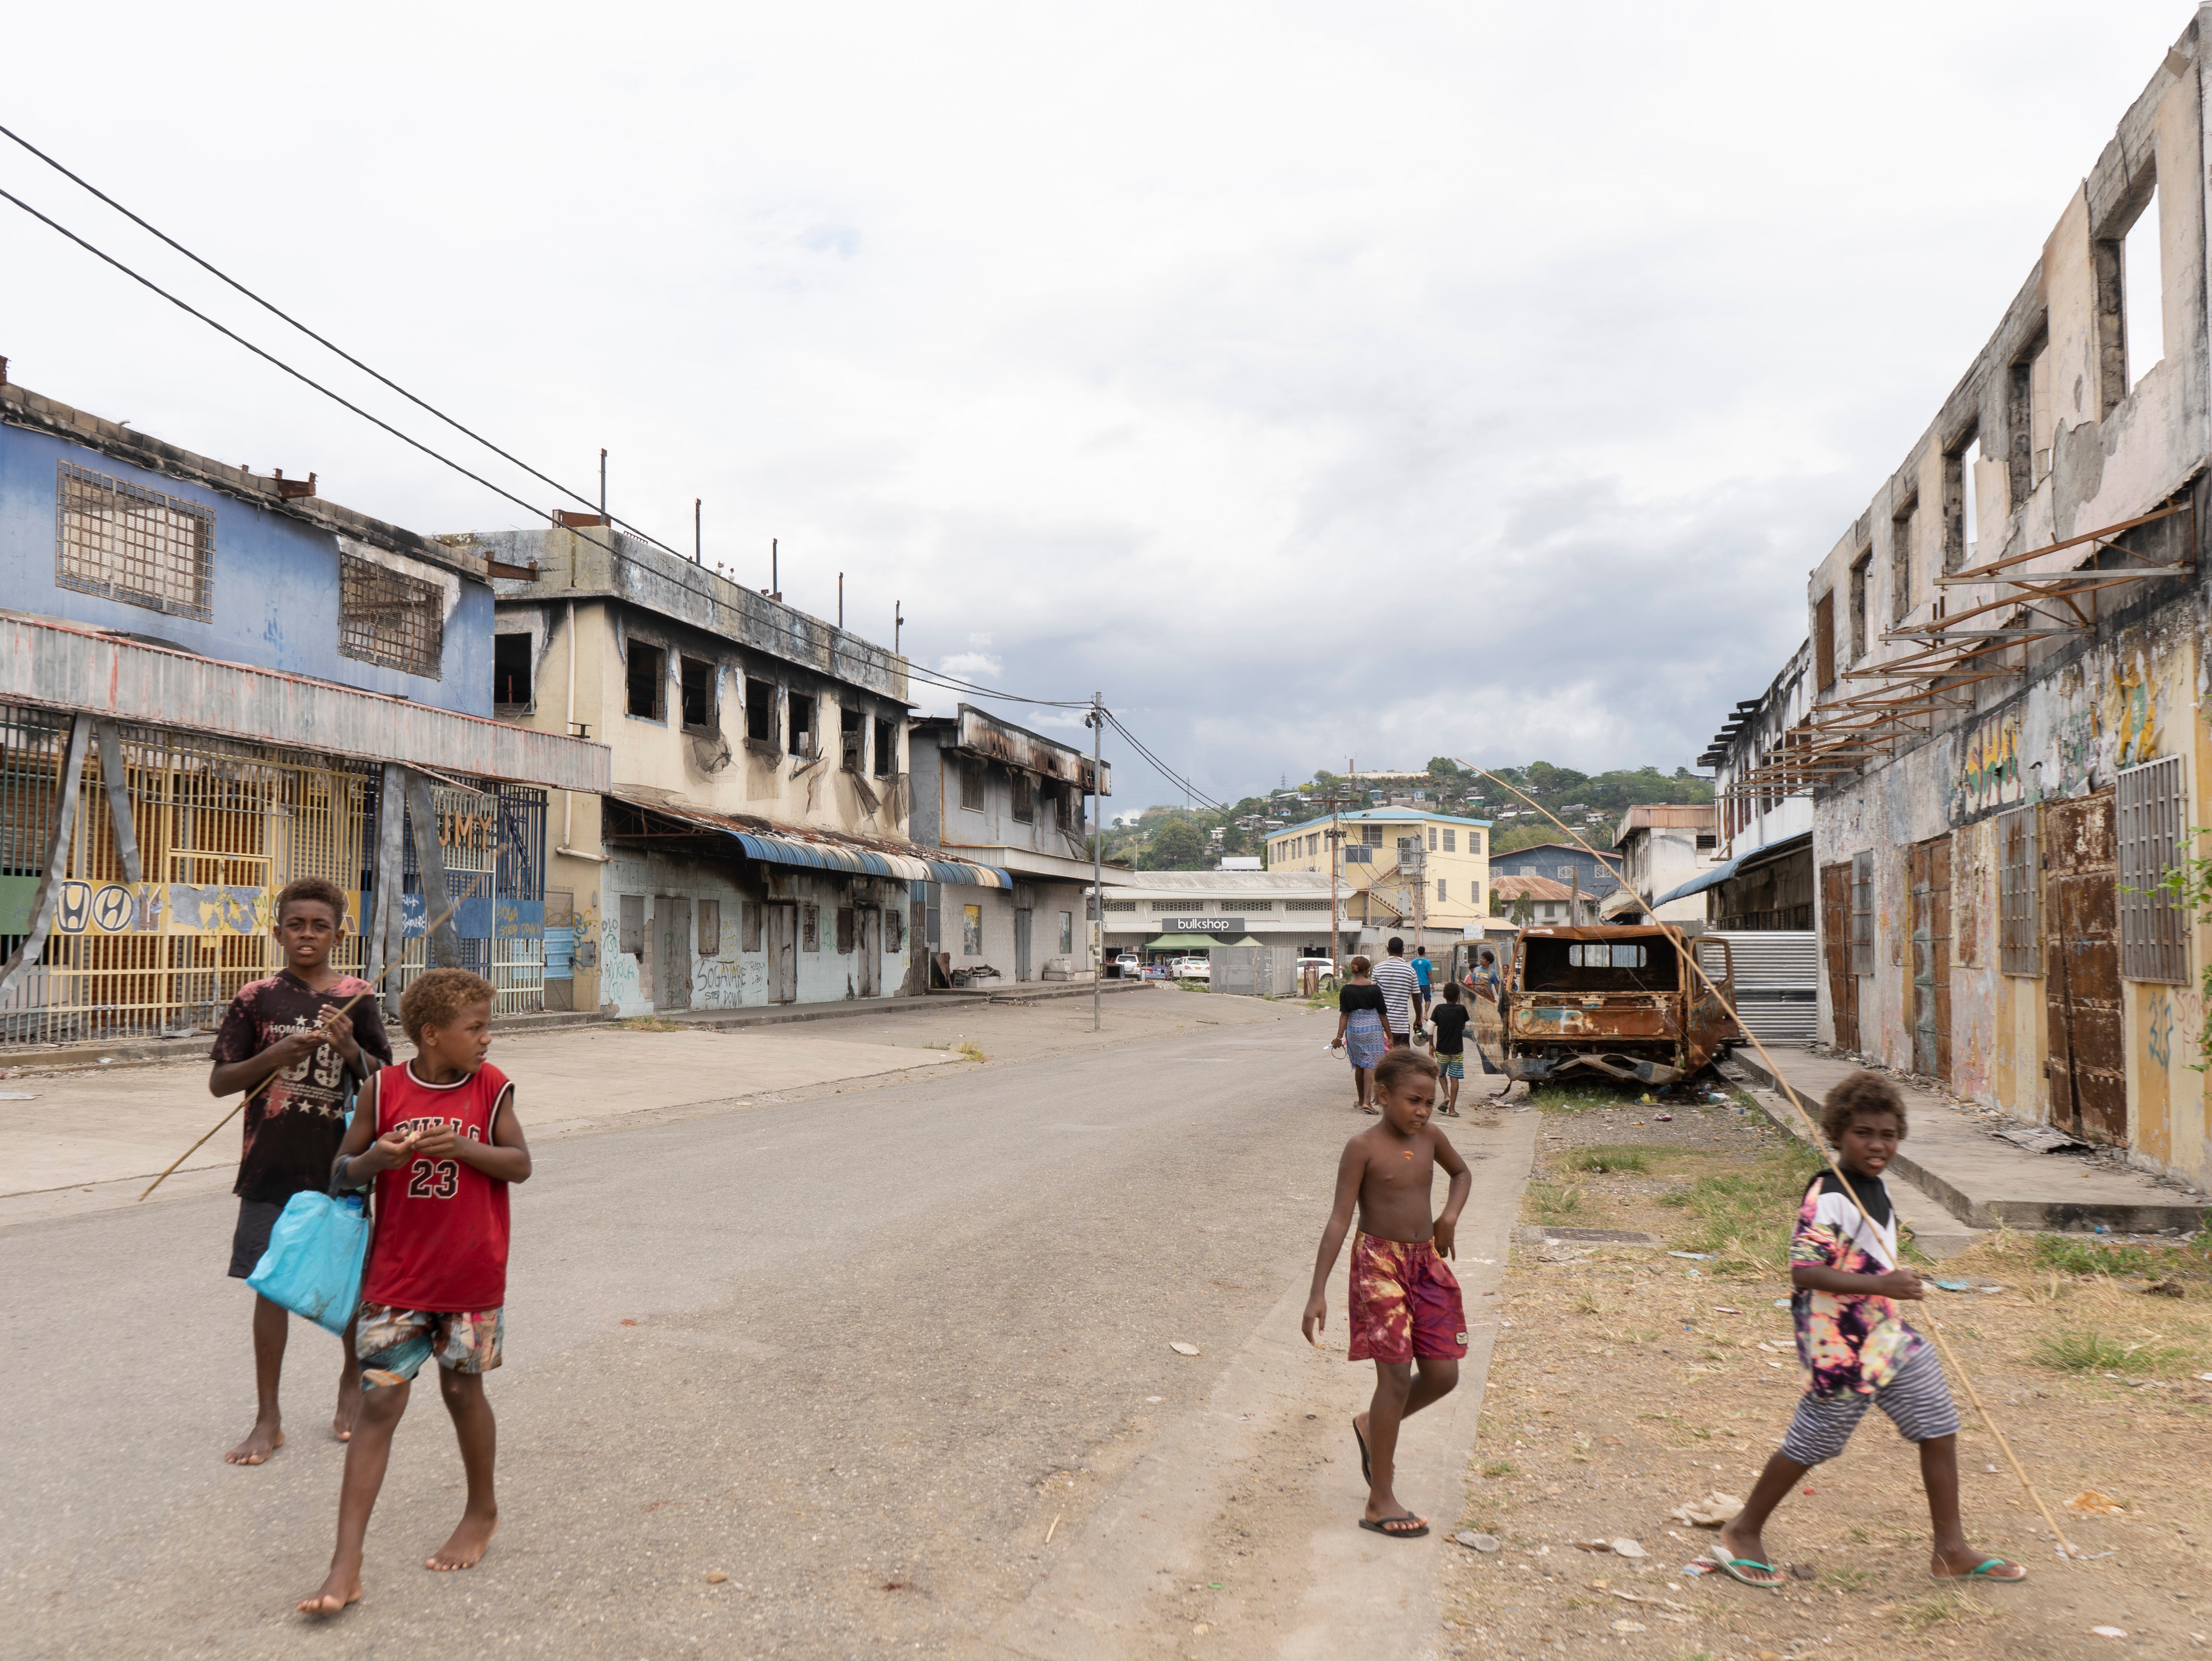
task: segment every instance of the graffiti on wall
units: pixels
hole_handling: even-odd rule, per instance
[[[1972,819],[1998,807],[2016,804],[2026,799],[2020,752],[2020,721],[2017,710],[2007,710],[1984,719],[1973,728],[1964,744],[1952,805],[1953,823]]]
[[[2156,753],[2157,721],[2154,694],[2141,661],[2115,667],[2107,699],[2107,727],[2115,739],[2115,766],[2131,766],[2153,758]]]

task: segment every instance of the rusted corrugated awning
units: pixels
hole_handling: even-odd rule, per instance
[[[1578,926],[1570,927],[1530,926],[1521,929],[1522,939],[1547,938],[1574,941],[1625,941],[1674,937],[1679,931],[1662,926],[1639,925],[1636,926]]]
[[[912,844],[902,847],[887,841],[753,818],[724,816],[617,791],[608,793],[631,806],[732,839],[752,858],[769,863],[901,879],[1009,889],[1014,886],[1012,874],[1002,868],[948,858],[941,850]]]

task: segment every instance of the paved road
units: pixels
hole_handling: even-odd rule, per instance
[[[1319,1056],[1334,1017],[1243,1001],[1189,999],[1170,1026],[1127,1015],[1125,1041],[1077,1053],[1010,1037],[1012,1058],[941,1076],[547,1137],[534,1181],[517,1193],[507,1365],[490,1384],[501,1422],[501,1531],[481,1568],[435,1577],[416,1567],[458,1513],[460,1473],[434,1393],[417,1391],[369,1537],[365,1603],[324,1629],[289,1610],[322,1577],[343,1452],[325,1430],[336,1342],[296,1323],[286,1396],[290,1445],[257,1471],[222,1464],[251,1407],[244,1293],[221,1275],[232,1208],[215,1195],[0,1228],[12,1409],[0,1427],[5,1652],[20,1656],[285,1655],[449,1649],[592,1657],[1340,1653],[1350,1632],[1396,1622],[1380,1654],[1424,1649],[1439,1548],[1382,1542],[1352,1528],[1359,1489],[1341,1419],[1358,1395],[1354,1371],[1334,1359],[1297,1345],[1294,1317],[1339,1143],[1352,1127],[1340,1068]],[[1498,1258],[1534,1114],[1461,1139],[1486,1152],[1462,1252]],[[1475,1399],[1468,1390],[1410,1440],[1423,1503],[1449,1518]],[[1480,1356],[1486,1269],[1464,1268]]]

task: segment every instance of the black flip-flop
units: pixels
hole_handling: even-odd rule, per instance
[[[1368,1446],[1358,1427],[1355,1418],[1352,1423],[1355,1439],[1359,1447],[1363,1477],[1371,1488],[1372,1482],[1371,1467]]]
[[[1410,1529],[1393,1528],[1389,1524],[1417,1521],[1411,1512],[1396,1517],[1376,1520],[1362,1517],[1359,1520],[1360,1527],[1395,1539],[1413,1539],[1426,1536],[1430,1530],[1426,1521],[1419,1522],[1419,1526]]]

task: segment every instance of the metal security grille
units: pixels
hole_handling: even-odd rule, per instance
[[[541,1011],[546,973],[544,930],[544,860],[546,792],[526,786],[500,782],[481,790],[434,784],[431,798],[449,901],[460,901],[454,919],[461,967],[482,976],[494,985],[495,1015]],[[400,963],[385,983],[385,1003],[395,1012],[405,987],[431,965],[427,936],[408,938]],[[402,802],[391,804],[403,814],[404,893],[420,895],[421,879],[412,819]],[[641,945],[642,898],[625,895],[623,915],[626,938],[634,900]]]
[[[2118,778],[2118,903],[2123,978],[2152,982],[2179,983],[2186,979],[2185,914],[2161,882],[2180,863],[2185,804],[2182,758],[2172,756],[2121,771]]]
[[[57,584],[203,622],[210,621],[214,514],[196,503],[142,488],[65,462],[58,463]]]
[[[442,658],[443,595],[439,585],[388,569],[376,562],[349,553],[341,553],[341,611],[339,651],[344,656],[434,678],[440,678]]]
[[[2038,809],[2030,806],[2001,815],[1995,823],[1999,867],[2000,968],[2004,974],[2033,977],[2041,974],[2040,888],[2041,885]]]
[[[1850,971],[1854,976],[1869,977],[1875,975],[1874,857],[1871,851],[1862,851],[1852,857],[1850,897]]]
[[[366,768],[265,746],[228,743],[172,731],[123,726],[118,730],[125,790],[141,856],[143,882],[131,885],[121,865],[97,745],[88,747],[54,920],[39,964],[20,978],[0,1005],[0,1041],[19,1043],[188,1034],[211,1027],[238,987],[280,966],[269,915],[275,891],[296,877],[322,876],[356,893],[363,883],[362,832],[372,780]],[[69,723],[42,713],[0,704],[0,952],[13,952],[21,941],[54,823]],[[357,970],[363,945],[356,932],[340,942],[332,961]]]

